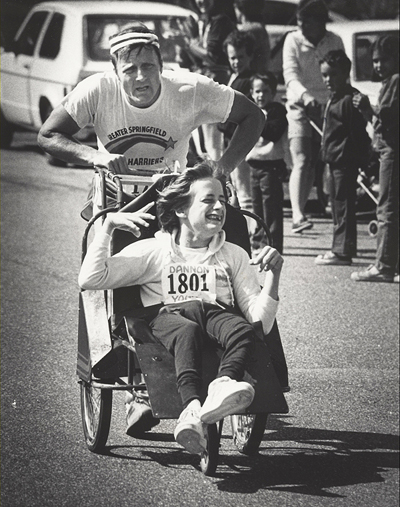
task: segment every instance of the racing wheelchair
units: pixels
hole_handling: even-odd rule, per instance
[[[148,317],[156,314],[162,305],[142,307],[138,285],[103,291],[81,290],[79,297],[79,315],[77,373],[80,385],[81,411],[85,442],[90,451],[98,453],[104,452],[109,433],[112,409],[113,391],[147,392],[154,417],[161,419],[177,419],[183,409],[177,389],[174,360],[171,354],[152,335],[146,321]],[[261,322],[255,325],[257,336],[255,353],[247,368],[246,374],[255,387],[255,398],[245,413],[230,416],[233,440],[240,453],[250,455],[257,452],[265,431],[268,414],[289,412],[283,392],[288,391],[288,371],[276,320],[268,336],[263,336]],[[94,223],[109,213],[119,211],[137,211],[148,203],[156,200],[158,192],[170,182],[174,175],[164,175],[155,182],[148,178],[134,176],[116,175],[103,170],[97,170],[95,178],[100,200],[100,211],[89,220],[82,239],[82,261],[86,255],[89,232]],[[225,229],[227,240],[242,246],[250,255],[250,245],[245,213],[261,223],[261,219],[250,213],[227,205]],[[222,421],[216,424],[205,425],[207,449],[200,457],[200,468],[205,475],[213,475],[218,465],[219,448],[223,425]],[[203,389],[201,403],[205,399],[209,383],[216,377],[221,351],[207,346],[203,351]],[[115,230],[111,242],[111,254],[115,254],[138,238],[127,232]],[[142,234],[140,239],[152,237],[159,226],[153,222]],[[268,234],[268,227],[263,222],[263,226]]]

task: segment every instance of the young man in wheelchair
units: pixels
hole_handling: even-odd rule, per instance
[[[157,201],[157,215],[161,229],[153,238],[136,241],[114,256],[109,256],[110,235],[116,228],[132,232],[137,238],[155,217],[148,212],[153,202],[134,213],[110,213],[89,248],[81,268],[79,283],[83,289],[101,290],[140,284],[142,302],[145,307],[164,303],[157,315],[148,322],[152,333],[174,356],[178,390],[184,409],[179,418],[174,434],[176,441],[191,453],[201,453],[207,448],[202,423],[212,424],[249,406],[254,396],[254,388],[243,380],[246,364],[251,356],[255,340],[255,332],[251,323],[261,321],[264,333],[268,333],[273,325],[278,305],[278,289],[283,260],[279,252],[268,245],[252,260],[241,247],[225,241],[225,233],[222,229],[226,215],[226,198],[222,182],[213,176],[211,163],[203,163],[181,174],[161,192]],[[210,384],[207,397],[202,407],[200,401],[202,348],[207,341],[219,343],[223,350],[217,378]],[[256,270],[250,265],[257,265],[260,271],[266,271],[264,284],[261,289]],[[239,308],[243,316],[237,314],[235,306]]]

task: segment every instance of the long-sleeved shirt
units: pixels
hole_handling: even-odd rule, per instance
[[[397,151],[399,150],[399,74],[397,73],[382,81],[382,86],[379,92],[378,103],[376,110],[377,117],[373,123],[375,132],[378,138],[378,145],[386,144]]]
[[[165,302],[166,294],[163,288],[166,278],[164,268],[172,265],[182,270],[182,264],[209,266],[215,269],[216,301],[232,307],[236,304],[250,323],[261,321],[265,334],[271,330],[277,312],[278,302],[261,289],[254,267],[249,264],[249,257],[241,247],[225,241],[225,234],[223,230],[213,238],[209,246],[204,249],[182,249],[175,242],[176,234],[157,232],[154,238],[136,241],[117,254],[109,257],[110,236],[103,231],[99,231],[91,244],[81,267],[78,283],[83,289],[102,290],[140,284],[141,299],[145,307]]]
[[[300,30],[287,33],[283,48],[283,73],[287,91],[287,102],[298,103],[302,104],[302,95],[306,91],[312,95],[316,100],[322,104],[327,102],[329,93],[322,79],[319,61],[328,51],[342,49],[344,52],[344,46],[340,37],[332,32],[327,31],[319,43],[315,46],[305,38]]]

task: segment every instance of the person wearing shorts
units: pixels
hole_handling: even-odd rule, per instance
[[[312,228],[313,224],[305,215],[305,208],[314,182],[313,143],[312,139],[313,131],[309,121],[310,117],[320,112],[321,107],[327,103],[329,97],[329,93],[322,79],[319,66],[319,62],[329,50],[345,49],[340,37],[325,29],[328,18],[328,10],[323,0],[300,0],[297,10],[297,18],[298,30],[288,33],[283,48],[283,72],[287,93],[287,110],[289,147],[292,160],[292,169],[289,181],[289,189],[292,211],[292,232],[297,233]]]

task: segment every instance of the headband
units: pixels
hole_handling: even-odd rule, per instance
[[[154,34],[150,33],[132,32],[123,34],[110,38],[110,55],[115,54],[116,52],[124,47],[129,46],[135,44],[151,44],[159,48],[158,37]]]

